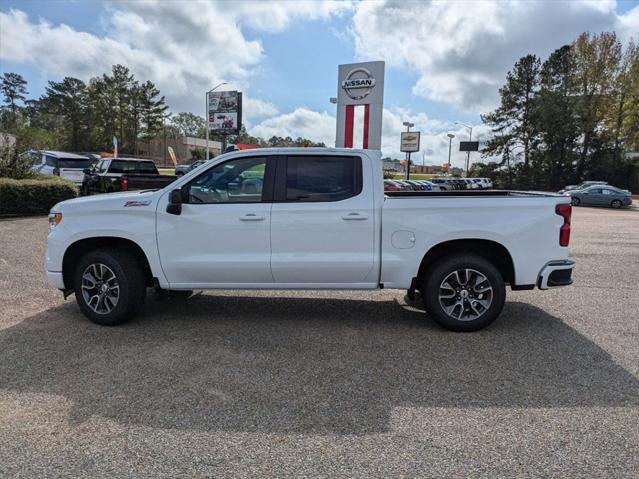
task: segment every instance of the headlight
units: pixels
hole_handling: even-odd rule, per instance
[[[51,232],[62,220],[62,213],[52,212],[48,215],[49,223],[49,232]]]

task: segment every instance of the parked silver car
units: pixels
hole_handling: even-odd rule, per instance
[[[572,190],[565,193],[571,196],[571,201],[573,206],[585,205],[606,206],[614,208],[619,208],[632,204],[632,197],[629,191],[620,189],[609,185],[593,185],[580,190]]]
[[[582,190],[591,186],[600,185],[608,185],[608,183],[604,181],[584,181],[576,185],[568,185],[558,192],[560,193],[564,193],[570,191],[578,190]]]

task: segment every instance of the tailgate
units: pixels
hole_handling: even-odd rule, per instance
[[[60,177],[70,180],[76,183],[81,184],[83,181],[85,175],[82,169],[60,168]]]

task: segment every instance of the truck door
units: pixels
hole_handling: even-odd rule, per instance
[[[157,237],[162,269],[172,287],[215,287],[219,285],[268,284],[273,282],[270,267],[270,233],[272,180],[275,157],[259,156],[242,156],[227,161],[206,170],[181,188],[184,202],[179,215],[166,213],[167,193],[159,205],[157,216]]]
[[[309,286],[323,284],[349,284],[361,287],[376,286],[378,281],[374,247],[375,216],[371,174],[363,175],[362,159],[355,155],[310,155],[291,155],[279,158],[276,173],[274,200],[271,217],[271,268],[275,282],[282,284],[309,284]]]

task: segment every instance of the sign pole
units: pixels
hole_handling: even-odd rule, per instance
[[[208,161],[210,157],[209,152],[209,110],[208,97],[209,93],[208,90],[205,94],[205,113],[206,135],[206,160]]]
[[[469,174],[469,167],[470,149],[467,153],[466,170],[466,178],[468,178]],[[472,141],[472,127],[470,127],[469,137],[469,141]]]

